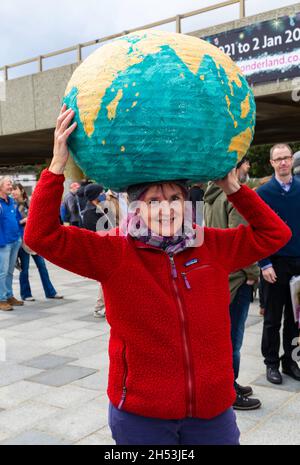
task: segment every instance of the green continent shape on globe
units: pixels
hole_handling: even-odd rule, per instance
[[[255,105],[253,96],[245,80],[242,76],[232,81],[222,66],[218,65],[211,55],[204,55],[197,70],[183,61],[170,45],[161,45],[157,52],[143,56],[141,60],[116,74],[112,82],[105,90],[103,97],[94,103],[96,117],[93,121],[93,129],[87,133],[83,112],[78,105],[78,88],[73,87],[64,100],[68,106],[73,108],[76,112],[77,129],[70,138],[69,143],[76,161],[86,174],[116,190],[121,189],[132,183],[157,180],[158,172],[160,179],[185,179],[206,181],[226,174],[235,164],[239,156],[234,144],[246,135],[251,141],[254,129],[255,117]],[[139,42],[140,38],[131,37],[130,44]],[[127,53],[132,53],[131,44]]]

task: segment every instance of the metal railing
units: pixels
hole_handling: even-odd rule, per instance
[[[15,68],[32,63],[37,63],[37,72],[43,72],[43,62],[45,59],[76,51],[77,53],[77,63],[82,62],[82,49],[91,46],[112,40],[138,30],[147,29],[175,22],[176,28],[176,32],[181,33],[182,20],[194,16],[229,6],[239,4],[239,15],[240,19],[245,17],[245,0],[228,0],[220,3],[205,7],[200,9],[170,17],[160,21],[155,22],[139,27],[114,34],[101,38],[56,51],[25,60],[12,64],[1,67],[0,71],[4,72],[4,79],[9,80],[8,71],[10,69]]]

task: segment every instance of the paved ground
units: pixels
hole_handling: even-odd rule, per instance
[[[107,409],[106,384],[108,368],[107,348],[109,327],[105,320],[95,320],[92,315],[97,292],[97,284],[49,265],[49,269],[57,290],[66,297],[61,301],[45,300],[35,268],[31,269],[32,288],[36,301],[10,313],[0,313],[0,370],[0,444],[113,444],[107,422]],[[238,413],[238,422],[242,435],[242,444],[300,444],[299,416],[300,406],[300,383],[285,377],[283,386],[276,387],[267,383],[264,376],[265,371],[260,352],[261,323],[256,302],[251,308],[243,351],[240,382],[246,384],[251,383],[255,393],[263,402],[263,406],[259,411]],[[6,346],[6,361],[2,360]],[[18,290],[17,278],[14,289]]]

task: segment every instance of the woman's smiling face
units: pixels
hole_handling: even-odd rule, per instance
[[[174,183],[163,183],[153,185],[148,188],[139,200],[142,202],[140,208],[140,214],[148,228],[158,235],[167,237],[174,236],[182,227],[184,215],[184,203],[186,199],[185,193],[181,187]]]

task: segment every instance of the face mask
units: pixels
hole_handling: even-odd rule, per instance
[[[98,196],[98,200],[101,202],[106,200],[106,195],[107,194],[103,193]]]

